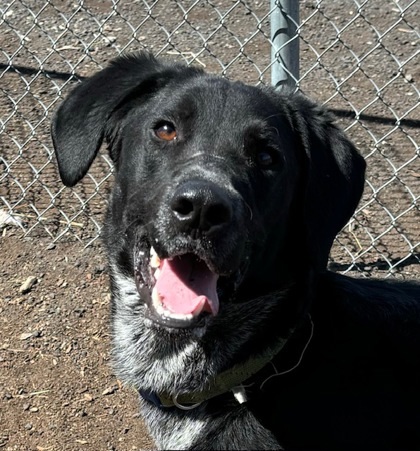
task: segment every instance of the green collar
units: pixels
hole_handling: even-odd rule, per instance
[[[181,393],[176,396],[171,396],[168,392],[154,393],[146,393],[141,391],[140,394],[146,399],[156,404],[166,408],[175,406],[184,410],[190,410],[196,407],[203,402],[228,392],[232,390],[236,398],[240,403],[247,399],[237,397],[235,389],[241,386],[242,383],[258,372],[266,365],[280,352],[287,342],[289,338],[280,338],[274,345],[262,353],[251,357],[243,363],[234,366],[226,370],[215,376],[206,389],[199,391]],[[294,332],[294,328],[289,335],[290,336]]]

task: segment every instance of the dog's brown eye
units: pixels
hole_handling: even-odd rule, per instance
[[[158,125],[154,130],[156,136],[160,139],[166,141],[172,141],[176,139],[177,137],[177,132],[174,125],[169,122],[163,122],[165,123],[158,124]]]
[[[271,153],[267,151],[262,151],[257,154],[257,162],[259,166],[263,168],[267,168],[274,164],[274,159]]]

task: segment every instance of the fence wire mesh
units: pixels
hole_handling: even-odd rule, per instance
[[[0,7],[0,223],[13,222],[21,226],[24,234],[49,237],[52,241],[78,239],[86,245],[97,239],[112,177],[112,165],[103,151],[82,183],[73,189],[63,188],[57,176],[49,133],[51,115],[65,94],[82,78],[103,67],[110,58],[122,53],[142,49],[167,57],[202,66],[208,71],[254,84],[270,83],[271,60],[270,16],[273,12],[269,1],[191,0],[120,1],[110,0],[61,1],[57,0],[5,0]],[[364,197],[355,215],[336,240],[331,259],[332,265],[342,271],[357,269],[369,273],[377,269],[391,273],[409,266],[417,273],[420,260],[420,133],[420,77],[419,46],[420,2],[411,0],[317,0],[302,0],[300,4],[300,23],[297,30],[300,43],[300,77],[296,84],[305,93],[333,110],[341,123],[367,160],[368,172]]]

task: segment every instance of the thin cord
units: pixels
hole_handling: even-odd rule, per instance
[[[280,373],[277,373],[270,376],[262,382],[260,386],[260,390],[262,389],[266,382],[275,377],[283,375],[288,373],[296,369],[301,363],[305,353],[313,337],[314,329],[314,324],[310,315],[309,316],[309,317],[311,325],[311,331],[310,336],[303,350],[297,363],[291,368]],[[273,366],[275,368],[274,363]]]

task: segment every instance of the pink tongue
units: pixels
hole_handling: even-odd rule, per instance
[[[216,287],[218,276],[212,272],[203,261],[199,261],[193,255],[186,255],[181,257],[177,257],[171,260],[165,259],[160,267],[160,271],[155,288],[160,296],[162,303],[165,308],[173,313],[184,314],[197,314],[202,311],[206,311],[215,315],[218,313],[219,303]]]

